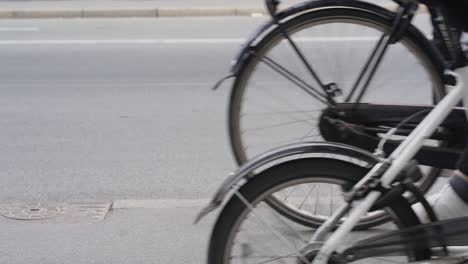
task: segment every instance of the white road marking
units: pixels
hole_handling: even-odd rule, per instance
[[[98,40],[94,39],[84,39],[54,40],[12,40],[0,40],[0,45],[87,45],[128,44],[178,44],[201,43],[208,44],[231,43],[242,43],[245,39],[237,39],[102,39]]]
[[[0,32],[34,32],[39,31],[39,28],[37,27],[0,27]]]
[[[266,14],[260,13],[251,13],[251,17],[264,17],[265,15]]]
[[[157,199],[153,200],[118,200],[114,201],[111,208],[114,209],[162,209],[183,208],[187,208],[202,207],[207,205],[209,201],[208,199]]]
[[[243,43],[247,40],[243,38],[188,38],[186,39],[99,39],[101,40],[93,39],[85,39],[55,40],[37,39],[39,40],[0,40],[0,45],[97,45],[120,44],[213,44],[236,43]],[[356,42],[377,41],[377,37],[311,37],[307,38],[303,37],[301,38],[297,38],[296,41],[301,42]]]

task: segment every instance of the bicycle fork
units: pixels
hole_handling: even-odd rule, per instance
[[[429,138],[451,111],[463,97],[464,102],[468,104],[468,92],[465,92],[462,81],[468,77],[468,67],[464,67],[455,71],[458,73],[450,72],[446,73],[454,76],[456,80],[455,86],[445,86],[449,92],[442,100],[403,142],[396,150],[392,152],[387,161],[391,164],[381,177],[380,182],[383,187],[389,188],[398,174],[404,167],[414,156],[427,138]],[[314,259],[313,264],[327,264],[331,256],[334,252],[343,253],[343,250],[337,250],[339,245],[350,232],[364,214],[368,212],[373,205],[383,193],[376,191],[371,191],[357,206],[352,209],[350,214],[323,245]],[[317,234],[312,237],[311,244],[318,242],[316,239],[323,239],[324,235],[338,222],[345,212],[345,210],[351,210],[351,205],[347,208],[343,207],[334,215],[324,223],[323,227],[319,229]],[[376,173],[376,169],[372,169],[356,186],[362,185],[365,180],[370,178]],[[382,162],[375,166],[382,166]],[[462,78],[458,78],[461,74]]]

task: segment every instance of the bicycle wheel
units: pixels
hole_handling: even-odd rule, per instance
[[[266,58],[280,65],[313,86],[317,84],[307,71],[279,29],[274,29],[258,43],[243,66],[235,80],[231,92],[229,110],[229,132],[231,147],[237,162],[241,164],[263,151],[288,143],[307,141],[324,141],[318,127],[320,114],[327,106],[307,94],[286,78],[273,70],[259,58]],[[304,14],[287,21],[283,26],[311,63],[323,83],[336,83],[343,92],[343,97],[334,98],[340,102],[344,102],[374,46],[384,32],[388,32],[392,25],[392,15],[377,8],[371,12],[357,9],[333,7]],[[400,41],[389,47],[362,100],[363,103],[432,105],[444,96],[445,90],[440,70],[441,66],[427,54],[427,39],[414,28],[410,29]],[[303,215],[289,205],[284,205],[282,200],[271,205],[283,212],[287,212],[293,220],[312,227],[318,227],[328,216]],[[419,183],[421,189],[426,192],[439,174],[439,169],[424,167],[425,176]],[[359,228],[369,228],[385,222],[386,218],[384,212],[364,218]],[[444,143],[431,141],[430,145]]]
[[[298,251],[309,241],[312,231],[285,218],[270,207],[267,201],[272,194],[278,191],[311,182],[320,182],[324,179],[335,184],[339,187],[346,184],[354,183],[368,171],[357,165],[342,161],[321,158],[323,159],[304,159],[291,161],[277,165],[261,173],[240,188],[229,200],[218,217],[211,235],[208,256],[208,264],[243,263],[308,263],[303,261],[303,257]],[[400,228],[418,225],[419,221],[408,203],[401,202],[389,208],[395,221],[396,225],[388,228]],[[408,259],[419,260],[429,257],[425,248],[411,250],[402,254],[409,254],[398,257],[383,257],[361,260],[355,263],[407,263]],[[352,232],[342,244],[345,245],[375,234],[375,233]]]

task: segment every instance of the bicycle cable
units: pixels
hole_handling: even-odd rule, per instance
[[[413,119],[417,117],[422,114],[429,112],[433,109],[431,108],[427,109],[421,110],[413,114],[402,121],[395,127],[391,129],[383,136],[378,145],[375,151],[377,152],[375,153],[384,153],[383,148],[385,144],[389,139],[392,135],[393,135],[404,125]]]

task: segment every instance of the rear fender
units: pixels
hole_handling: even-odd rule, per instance
[[[285,23],[293,18],[319,10],[328,9],[351,9],[358,10],[380,16],[387,19],[393,19],[396,13],[374,4],[368,2],[353,0],[310,0],[305,2],[294,5],[283,10],[275,15],[275,19],[271,19],[258,28],[246,41],[231,63],[231,67],[229,75],[221,81],[217,83],[214,89],[218,88],[224,80],[230,78],[238,76],[245,63],[253,57],[253,53],[263,37],[275,30],[279,30],[276,22]],[[408,30],[426,40],[419,44],[435,64],[439,73],[444,76],[444,82],[450,84],[454,82],[453,77],[444,75],[447,65],[444,61],[442,56],[438,50],[425,38],[424,34],[415,27],[411,25]]]
[[[343,0],[310,0],[305,2],[294,5],[283,10],[275,15],[275,19],[271,19],[260,26],[257,30],[253,32],[244,44],[231,63],[230,73],[216,84],[212,89],[217,89],[225,80],[237,76],[245,63],[251,57],[257,45],[263,38],[265,36],[274,30],[279,28],[275,22],[284,23],[291,19],[300,15],[322,9],[342,8],[353,9],[357,9],[387,17],[391,17],[395,14],[388,10],[373,4],[365,2],[353,0],[341,1]]]
[[[343,1],[341,0],[312,0],[297,4],[283,10],[275,15],[278,22],[283,23],[299,15],[315,11],[321,9],[331,9],[335,8],[348,9],[357,9],[387,17],[391,17],[395,14],[388,10],[373,4],[365,2],[352,0]],[[237,75],[242,67],[241,67],[255,48],[258,43],[262,38],[264,36],[276,29],[277,29],[277,25],[274,19],[271,19],[258,28],[246,41],[232,63],[231,72],[232,75]]]

